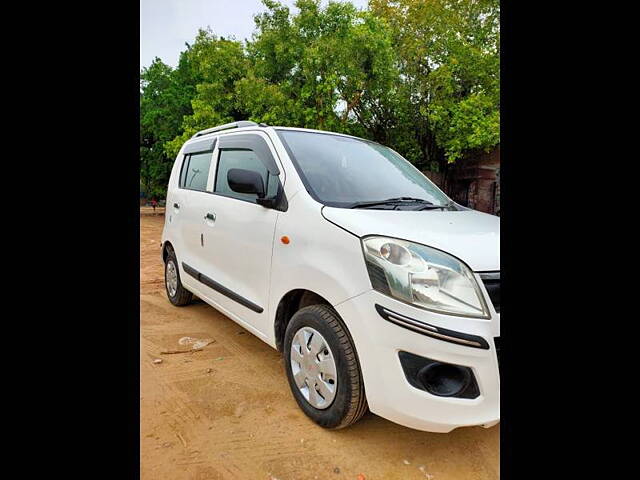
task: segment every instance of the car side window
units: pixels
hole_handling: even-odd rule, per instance
[[[187,155],[183,164],[180,180],[180,187],[182,188],[205,192],[211,164],[212,152],[205,152]]]
[[[236,168],[254,171],[258,173],[262,177],[266,192],[267,198],[276,195],[279,182],[277,175],[271,175],[264,164],[258,157],[254,151],[247,149],[222,149],[220,152],[214,189],[214,193],[255,203],[257,198],[257,194],[246,194],[235,192],[229,187],[227,175],[230,169]]]

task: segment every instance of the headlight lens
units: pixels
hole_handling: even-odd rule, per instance
[[[441,251],[422,245],[401,240],[377,236],[364,238],[362,244],[369,274],[374,289],[398,299],[426,309],[438,312],[481,318],[489,318],[488,310],[477,282],[470,269],[457,259]]]

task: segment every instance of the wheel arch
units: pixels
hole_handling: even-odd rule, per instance
[[[321,304],[332,306],[328,300],[314,291],[300,288],[291,290],[282,296],[277,306],[274,323],[274,331],[276,347],[278,351],[283,352],[284,338],[287,326],[294,314],[300,309],[310,305]]]
[[[166,259],[169,253],[169,251],[171,251],[175,252],[175,250],[173,246],[170,241],[166,240],[162,245],[162,258],[163,262],[166,262]]]

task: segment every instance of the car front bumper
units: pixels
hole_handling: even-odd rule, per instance
[[[354,341],[363,375],[365,390],[370,410],[378,415],[401,425],[420,430],[445,433],[462,426],[476,426],[491,427],[500,421],[500,378],[494,338],[499,336],[499,314],[492,309],[491,319],[472,319],[434,313],[397,301],[374,290],[370,290],[335,306],[348,328]],[[479,396],[472,399],[436,396],[411,385],[405,375],[399,357],[401,351],[438,361],[469,367],[472,371],[479,388]],[[450,331],[483,338],[490,348],[484,349],[453,343],[404,328],[383,318],[376,309],[376,305],[413,319]]]

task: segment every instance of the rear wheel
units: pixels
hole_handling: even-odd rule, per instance
[[[173,250],[169,250],[165,263],[165,285],[168,298],[173,305],[182,306],[189,304],[193,298],[192,293],[185,289],[182,285],[179,272],[177,259]]]
[[[322,427],[334,429],[343,428],[356,422],[368,409],[358,359],[352,342],[337,312],[327,305],[312,305],[301,309],[292,318],[287,327],[284,345],[285,366],[289,383],[296,401],[305,414]]]

